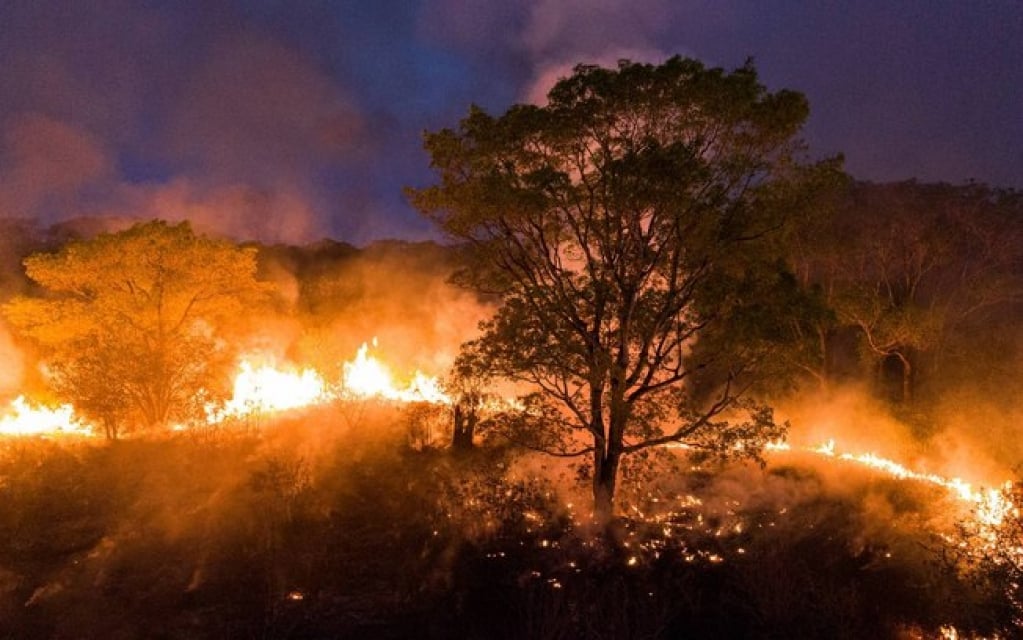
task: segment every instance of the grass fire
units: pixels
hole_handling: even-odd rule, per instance
[[[845,175],[840,158],[811,159],[799,135],[810,111],[804,95],[762,86],[752,62],[728,72],[675,56],[660,64],[581,65],[553,85],[542,104],[517,104],[498,116],[474,106],[458,124],[424,133],[433,181],[405,189],[406,200],[434,225],[435,241],[271,243],[180,219],[95,216],[54,223],[4,218],[0,289],[0,638],[1015,638],[1023,627],[1023,449],[1019,436],[1023,300],[1023,200],[1018,192],[976,184],[864,183]]]

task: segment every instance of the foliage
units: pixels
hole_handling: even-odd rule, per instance
[[[1021,221],[1023,217],[1023,199],[1019,194],[974,184],[959,186],[908,182],[884,185],[853,183],[833,193],[830,214],[799,230],[792,254],[795,269],[807,283],[817,286],[835,312],[838,324],[856,329],[865,358],[882,374],[887,360],[898,368],[895,398],[909,402],[923,375],[937,376],[942,363],[982,325],[990,332],[1000,314],[1017,313],[1023,296]]]
[[[795,136],[807,115],[806,99],[792,91],[767,92],[750,64],[729,73],[675,57],[658,67],[622,61],[616,70],[583,65],[552,89],[544,106],[517,105],[496,119],[474,106],[457,131],[447,129],[427,135],[425,145],[440,176],[439,185],[409,192],[413,202],[454,238],[471,246],[477,260],[462,275],[462,282],[500,296],[501,308],[483,327],[483,337],[465,346],[496,375],[535,387],[532,421],[545,429],[538,444],[546,446],[552,432],[575,433],[574,441],[560,447],[593,458],[593,493],[599,510],[609,513],[620,456],[668,442],[708,440],[707,431],[722,433],[715,446],[731,446],[731,423],[751,409],[759,428],[741,431],[749,452],[783,432],[761,407],[740,403],[772,360],[774,348],[792,338],[785,321],[792,310],[770,303],[785,277],[774,258],[786,218],[804,206],[810,177],[834,167],[805,167],[796,162],[801,146]]]
[[[231,365],[231,341],[224,339],[240,327],[248,307],[258,301],[267,289],[255,279],[255,252],[225,241],[196,235],[186,222],[174,225],[154,220],[120,232],[69,243],[55,253],[37,254],[25,259],[26,274],[44,290],[39,295],[18,297],[2,308],[10,323],[42,346],[55,390],[88,417],[103,424],[110,438],[135,422],[150,427],[195,417],[204,391],[211,394],[222,387],[225,367]]]

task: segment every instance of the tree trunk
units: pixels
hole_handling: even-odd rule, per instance
[[[620,461],[620,453],[612,449],[605,452],[598,447],[594,455],[593,494],[594,500],[594,516],[600,523],[609,523],[613,516],[614,502],[617,474]]]
[[[819,389],[822,394],[828,394],[830,383],[829,377],[830,375],[828,357],[829,357],[828,338],[828,333],[826,329],[818,326],[817,331],[818,342],[820,351],[820,367],[818,371],[818,379]]]
[[[473,442],[474,432],[478,420],[478,416],[473,408],[466,410],[461,403],[454,405],[454,422],[452,438],[452,449],[456,451],[466,451],[471,450],[474,446]]]
[[[902,366],[902,375],[901,398],[903,403],[908,403],[912,400],[913,392],[913,368],[910,360],[908,356],[900,352],[895,352]]]

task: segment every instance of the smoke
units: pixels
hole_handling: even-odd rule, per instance
[[[996,486],[1012,477],[1019,458],[1015,443],[1007,436],[1018,422],[1019,412],[984,401],[976,394],[962,389],[923,412],[903,415],[891,405],[881,401],[864,386],[844,385],[824,394],[805,393],[780,402],[777,407],[778,418],[790,421],[792,426],[788,439],[793,445],[814,447],[834,440],[836,451],[855,454],[872,453],[895,460],[915,471],[959,478],[984,486]]]
[[[215,43],[205,64],[186,80],[181,94],[170,109],[167,125],[158,144],[173,164],[201,168],[198,179],[219,182],[243,181],[263,185],[308,180],[320,165],[338,161],[360,138],[362,119],[337,85],[310,60],[276,40],[260,34],[244,33]]]
[[[116,212],[140,218],[170,208],[203,210],[204,224],[238,238],[294,242],[330,235],[359,245],[382,237],[429,238],[432,229],[401,199],[401,187],[429,182],[429,160],[419,146],[420,132],[452,125],[472,102],[498,113],[515,101],[541,101],[546,89],[578,63],[614,64],[620,56],[650,62],[674,54],[695,55],[713,66],[733,67],[752,54],[768,84],[805,90],[816,108],[809,131],[829,151],[847,150],[849,165],[867,178],[978,179],[1013,185],[1018,156],[1016,40],[1017,8],[1004,7],[985,12],[918,12],[866,5],[840,16],[827,6],[812,11],[716,2],[532,0],[502,3],[461,2],[279,3],[217,0],[164,3],[99,0],[86,3],[0,2],[0,215],[55,220]],[[954,69],[937,79],[922,69]]]
[[[115,0],[104,0],[87,5],[61,6],[50,3],[6,3],[0,11],[5,28],[0,38],[0,58],[5,59],[5,72],[0,80],[0,216],[31,218],[45,223],[85,216],[120,216],[192,220],[200,227],[225,235],[268,242],[307,242],[334,233],[358,233],[365,211],[338,211],[346,187],[330,176],[341,175],[376,154],[374,139],[367,134],[361,110],[322,55],[318,56],[287,37],[287,31],[251,16],[228,0],[200,3],[172,11]]]
[[[805,393],[782,402],[777,408],[780,419],[789,420],[792,426],[789,438],[792,443],[814,446],[834,439],[844,450],[857,451],[874,451],[902,459],[909,455],[914,455],[920,444],[914,440],[910,427],[899,421],[891,412],[890,408],[878,400],[865,388],[854,385],[845,385],[823,394]]]
[[[621,59],[643,62],[658,63],[680,51],[671,46],[665,46],[671,21],[681,13],[676,4],[667,0],[643,0],[637,3],[618,0],[602,0],[596,3],[579,0],[564,2],[553,0],[538,0],[530,4],[527,21],[521,35],[521,45],[528,53],[533,65],[533,79],[527,86],[525,97],[531,102],[540,102],[547,91],[559,78],[569,75],[575,64],[582,63],[613,67]]]
[[[188,178],[180,177],[164,184],[140,186],[123,185],[118,203],[103,210],[104,215],[133,215],[142,219],[189,220],[198,232],[270,243],[283,243],[300,244],[325,235],[328,231],[314,204],[302,190],[283,183],[274,187],[256,187],[249,183],[235,183],[206,186]]]
[[[7,27],[0,36],[0,57],[6,61],[0,84],[0,215],[33,218],[47,223],[84,216],[190,219],[202,228],[248,241],[301,243],[332,235],[356,244],[383,237],[430,237],[429,225],[415,217],[399,194],[402,186],[424,180],[428,162],[418,147],[418,131],[449,123],[473,101],[536,100],[578,61],[613,64],[620,56],[654,61],[673,49],[650,43],[668,33],[664,17],[678,12],[666,0],[644,0],[638,8],[623,2],[579,3],[533,2],[494,6],[434,6],[398,29],[413,29],[404,40],[400,31],[381,37],[372,31],[399,6],[367,11],[307,6],[297,9],[244,6],[231,0],[188,2],[170,9],[115,0],[66,7],[43,3],[5,3],[0,19]],[[404,42],[422,39],[449,48],[465,46],[475,72],[468,75],[444,53]],[[509,79],[505,88],[493,83],[495,72]]]
[[[64,122],[36,113],[25,113],[12,116],[2,123],[3,135],[0,150],[0,211],[9,216],[31,215],[51,222],[63,212],[72,209],[102,187],[114,174],[114,162],[101,140],[91,133]]]
[[[491,309],[474,295],[447,282],[453,268],[449,252],[436,244],[377,243],[347,258],[333,259],[322,257],[304,265],[297,277],[303,334],[293,348],[296,360],[314,365],[327,375],[336,374],[339,363],[350,360],[362,344],[376,339],[375,353],[390,366],[399,379],[417,370],[435,376],[446,376],[462,342],[474,336],[479,322],[491,313]],[[273,270],[286,272],[295,266],[279,265]]]
[[[643,62],[659,62],[676,53],[686,53],[685,48],[679,46],[670,30],[671,22],[692,11],[665,0],[643,0],[637,3],[618,0],[602,0],[598,2],[542,0],[463,7],[461,2],[443,0],[437,10],[423,13],[420,28],[425,37],[442,41],[447,45],[483,54],[489,65],[507,66],[518,87],[514,100],[537,104],[544,103],[547,91],[561,78],[570,75],[574,67],[579,63],[613,66],[621,59]],[[724,10],[714,9],[710,15]]]
[[[8,330],[0,324],[0,399],[17,394],[21,388],[23,380],[25,367],[22,353],[15,344]]]
[[[533,104],[542,104],[546,102],[546,95],[558,81],[571,75],[574,68],[579,62],[575,56],[541,63],[535,71],[535,77],[524,93],[524,100]],[[649,63],[661,62],[669,56],[663,52],[652,49],[610,48],[597,55],[584,58],[584,63],[607,67],[615,67],[619,60],[629,60],[634,62]]]
[[[969,470],[980,478],[997,481],[1019,476],[1023,469],[1023,449],[1019,437],[1020,426],[1023,422],[1023,409],[1018,402],[1019,392],[1016,373],[1013,380],[1007,382],[1005,388],[996,392],[989,388],[975,389],[962,388],[950,390],[936,401],[935,413],[942,417],[933,441],[936,453],[954,469],[965,462]],[[961,470],[963,477],[967,477],[967,470]],[[1003,392],[1007,397],[1000,397]]]

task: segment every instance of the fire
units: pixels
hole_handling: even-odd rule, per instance
[[[427,402],[437,404],[450,404],[451,400],[442,390],[437,378],[429,376],[417,370],[409,383],[403,387],[396,384],[390,370],[384,364],[374,357],[369,355],[369,343],[362,343],[354,360],[342,364],[342,374],[341,393],[343,397],[373,397],[400,402]],[[374,337],[372,343],[375,348],[378,344]]]
[[[5,411],[0,414],[0,434],[9,435],[72,434],[86,436],[92,436],[92,428],[75,415],[74,408],[69,404],[64,404],[57,407],[50,407],[30,404],[22,394],[14,399]]]
[[[369,343],[363,343],[352,360],[341,364],[339,381],[331,383],[315,370],[288,365],[278,366],[265,356],[254,354],[241,357],[233,383],[231,398],[222,404],[206,405],[206,423],[212,424],[259,414],[272,414],[322,405],[338,400],[378,399],[397,403],[426,402],[436,404],[450,404],[452,400],[443,392],[439,379],[416,370],[406,385],[399,385],[387,366],[369,353]],[[17,396],[6,409],[0,409],[0,436],[62,434],[93,435],[92,427],[76,415],[71,403],[53,407],[30,403],[24,396]],[[180,424],[175,430],[188,428]],[[375,337],[371,344],[378,346]]]
[[[353,361],[342,363],[342,392],[349,395],[366,397],[371,396],[389,397],[396,392],[389,369],[377,359],[368,355],[368,343],[363,343]],[[375,338],[372,345],[377,346]]]
[[[279,367],[269,364],[257,365],[253,363],[266,359],[255,355],[242,357],[234,383],[232,397],[221,406],[212,405],[207,408],[207,420],[211,425],[231,418],[242,418],[249,415],[275,413],[322,405],[338,399],[342,401],[373,398],[394,402],[427,402],[437,404],[450,404],[450,399],[442,390],[438,379],[417,370],[408,384],[404,386],[397,384],[389,368],[377,358],[369,354],[369,343],[363,343],[353,360],[342,363],[340,381],[332,384],[313,369],[289,366]],[[372,343],[375,348],[377,343],[375,338]]]
[[[252,358],[243,358],[233,384],[233,397],[222,407],[212,407],[208,409],[208,422],[215,423],[231,417],[241,417],[255,413],[276,413],[326,403],[330,398],[328,387],[322,378],[312,369],[279,369],[269,365],[256,366],[251,363]]]
[[[405,385],[397,383],[389,367],[370,353],[370,343],[363,343],[352,360],[342,363],[338,379],[333,383],[311,368],[257,363],[267,359],[252,354],[242,358],[233,385],[233,396],[221,405],[209,405],[206,411],[209,425],[257,414],[278,413],[340,401],[375,399],[397,403],[425,402],[436,404],[451,404],[452,400],[443,390],[438,379],[416,370]],[[1007,517],[1018,512],[1018,508],[1000,488],[979,488],[959,478],[915,471],[902,464],[874,453],[838,452],[833,439],[814,447],[795,447],[786,443],[769,443],[766,450],[780,452],[797,450],[828,458],[862,465],[896,478],[924,482],[944,488],[956,499],[971,506],[975,522],[991,530],[998,528]],[[76,434],[92,435],[92,427],[78,417],[70,404],[53,407],[32,404],[19,395],[0,416],[0,435]],[[378,347],[375,337],[371,346]]]
[[[837,452],[834,438],[815,447],[800,447],[798,450],[866,466],[899,479],[908,479],[936,485],[945,489],[955,498],[970,505],[973,509],[975,519],[981,525],[994,528],[999,527],[1007,516],[1014,512],[1017,508],[999,488],[981,489],[974,488],[972,484],[957,477],[948,478],[932,473],[925,473],[914,471],[899,463],[873,453],[859,453]],[[790,451],[794,448],[786,443],[772,443],[767,446],[768,451]]]

